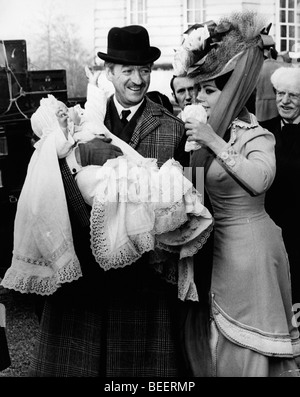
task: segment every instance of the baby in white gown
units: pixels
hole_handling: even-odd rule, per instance
[[[197,300],[197,292],[193,281],[192,256],[202,247],[210,233],[212,222],[212,216],[202,203],[202,197],[194,188],[189,180],[184,177],[181,165],[173,159],[169,160],[159,169],[155,159],[146,159],[126,143],[115,136],[106,128],[103,122],[106,110],[106,97],[104,91],[94,84],[88,83],[87,102],[84,109],[77,106],[69,109],[51,95],[41,100],[41,104],[31,119],[33,131],[41,138],[36,145],[37,150],[42,150],[50,136],[54,143],[55,150],[59,158],[67,156],[74,147],[75,142],[81,142],[96,138],[94,136],[111,138],[113,144],[121,148],[123,156],[109,160],[102,166],[91,165],[82,168],[76,175],[76,181],[85,200],[91,207],[91,246],[96,261],[105,270],[122,267],[132,264],[146,252],[153,253],[153,262],[161,263],[169,252],[178,253],[180,286],[178,293],[181,300],[188,299]],[[68,245],[72,253],[72,265],[63,270],[75,275],[71,280],[81,276],[72,245],[71,231],[68,223]],[[21,292],[50,293],[66,281],[66,277],[61,277],[51,285],[51,291],[42,292],[40,286],[36,288],[29,287]],[[12,280],[11,270],[3,282],[10,288],[21,290]],[[17,268],[12,263],[14,276]],[[26,286],[32,285],[26,278]],[[42,271],[38,277],[43,278]]]

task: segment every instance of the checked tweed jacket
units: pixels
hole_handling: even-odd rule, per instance
[[[185,135],[184,124],[177,118],[160,105],[155,103],[146,97],[146,105],[142,114],[138,121],[130,141],[129,145],[136,149],[139,153],[145,157],[157,159],[159,167],[169,159],[173,157],[177,160],[184,166],[188,166],[189,162],[189,158],[184,149],[186,139]],[[105,124],[110,131],[111,129],[111,121],[110,114],[107,112],[105,119]],[[109,97],[107,108],[109,108],[109,104],[113,97]]]

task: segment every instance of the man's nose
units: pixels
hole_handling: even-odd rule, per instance
[[[138,85],[140,85],[143,81],[143,80],[139,71],[138,70],[134,70],[131,76],[131,78],[132,82],[133,82]]]
[[[286,103],[290,102],[290,99],[289,94],[290,93],[286,92],[281,99],[281,102]]]
[[[186,100],[188,100],[192,99],[192,95],[190,91],[191,90],[186,90]]]

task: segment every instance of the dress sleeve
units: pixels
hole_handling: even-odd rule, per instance
[[[254,195],[259,195],[266,191],[271,185],[274,179],[276,170],[275,148],[275,139],[273,134],[259,126],[254,127],[256,128],[244,129],[236,127],[236,139],[227,143],[221,151],[217,154],[217,158],[227,169],[233,175]]]

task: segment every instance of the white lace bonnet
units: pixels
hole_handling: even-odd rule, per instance
[[[60,127],[55,113],[58,107],[62,102],[57,100],[53,95],[48,95],[48,97],[41,99],[39,108],[32,114],[31,119],[31,126],[34,133],[40,138],[48,131],[54,128]]]

